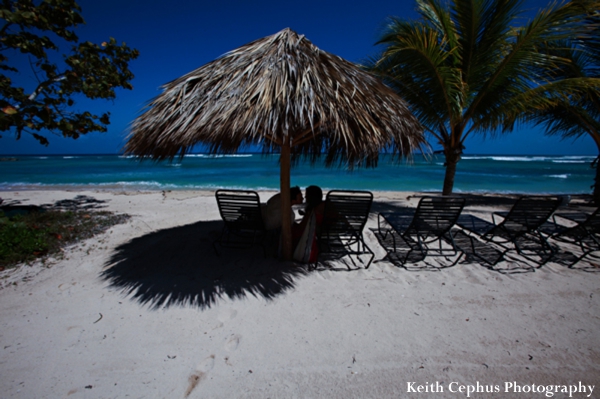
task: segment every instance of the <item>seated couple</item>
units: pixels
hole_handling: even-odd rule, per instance
[[[316,238],[320,226],[323,220],[324,208],[323,196],[321,188],[317,186],[310,186],[306,188],[306,206],[303,218],[298,224],[294,222],[294,214],[292,211],[292,238],[294,251],[293,256],[294,260],[301,262],[316,262],[318,255],[318,247]],[[279,193],[269,199],[267,204],[263,205],[263,218],[266,229],[271,230],[280,228],[282,219],[281,210],[281,198]],[[290,189],[291,205],[298,205],[303,203],[303,198],[302,193],[299,187],[295,186]]]

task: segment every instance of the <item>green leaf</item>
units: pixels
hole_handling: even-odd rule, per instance
[[[23,131],[31,133],[41,144],[47,145],[48,139],[35,132],[46,130],[69,137],[77,138],[81,134],[107,130],[108,118],[100,118],[99,123],[93,123],[94,117],[87,111],[78,113],[71,109],[75,104],[74,97],[82,94],[91,99],[101,98],[110,99],[115,98],[119,89],[132,89],[130,81],[135,77],[129,69],[129,62],[138,57],[139,52],[124,45],[118,47],[114,38],[97,44],[87,41],[79,41],[74,29],[84,22],[79,5],[73,0],[4,0],[0,5],[0,16],[5,20],[0,39],[0,70],[7,73],[30,74],[29,67],[21,72],[20,64],[11,58],[16,50],[30,58],[35,73],[37,88],[27,93],[23,87],[15,86],[9,76],[0,74],[0,131],[13,131],[18,139]],[[55,57],[59,50],[67,48],[63,42],[72,42],[71,49],[60,53],[64,57]]]

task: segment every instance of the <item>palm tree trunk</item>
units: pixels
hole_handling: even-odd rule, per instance
[[[457,162],[453,162],[447,161],[445,165],[446,167],[445,177],[444,179],[442,195],[451,195],[453,191],[454,181],[456,170]]]
[[[596,205],[600,205],[600,164],[599,159],[600,161],[600,155],[598,155],[598,156],[592,163],[592,167],[595,167],[596,171],[593,187],[593,201]]]
[[[461,157],[461,152],[451,148],[447,148],[445,152],[446,161],[444,165],[446,169],[443,187],[442,195],[451,195],[453,191],[454,184],[457,164]]]

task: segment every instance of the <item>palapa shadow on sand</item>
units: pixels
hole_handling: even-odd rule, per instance
[[[269,300],[294,288],[294,280],[308,274],[307,269],[288,262],[282,262],[274,257],[265,258],[260,247],[245,249],[230,249],[217,256],[213,249],[211,236],[219,233],[223,225],[220,221],[205,221],[157,231],[133,239],[117,247],[100,276],[113,287],[121,290],[139,303],[155,309],[172,306],[196,306],[202,309],[212,307],[220,298],[241,299],[250,296],[261,297]]]

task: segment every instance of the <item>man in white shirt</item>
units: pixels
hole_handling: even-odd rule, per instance
[[[281,197],[280,193],[277,193],[268,200],[267,203],[262,205],[262,215],[266,230],[271,230],[280,228],[282,224],[282,220]],[[291,205],[303,204],[303,194],[298,186],[290,187],[290,193]],[[292,223],[294,220],[294,213],[292,210]]]

